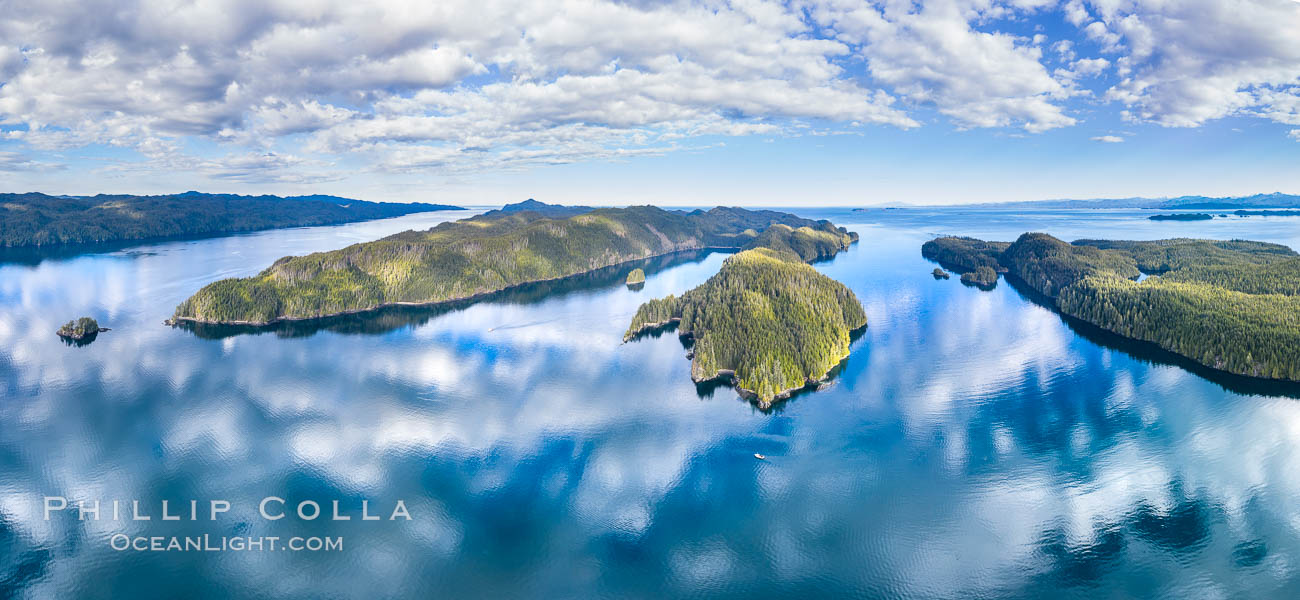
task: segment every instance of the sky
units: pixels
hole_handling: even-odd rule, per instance
[[[372,200],[496,204],[529,198],[569,204],[927,205],[1067,198],[1300,193],[1300,3],[1295,0],[1002,0],[661,2],[650,0],[441,0],[429,2],[330,0],[64,1],[0,0],[0,191],[61,194],[210,192],[339,195]]]

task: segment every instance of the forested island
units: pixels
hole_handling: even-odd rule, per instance
[[[785,239],[772,239],[766,230],[776,223],[809,231],[829,229],[843,234],[827,222],[817,222],[781,212],[718,207],[707,211],[670,211],[650,206],[592,209],[566,218],[550,218],[545,207],[512,205],[491,214],[441,224],[427,231],[410,231],[334,251],[280,259],[256,276],[221,280],[207,285],[177,307],[172,321],[262,325],[284,320],[310,319],[359,312],[386,306],[430,304],[472,298],[526,283],[561,278],[625,262],[676,252],[707,248],[738,249],[762,237],[801,256],[815,257],[826,251],[802,233]]]
[[[645,283],[645,272],[640,268],[635,268],[627,274],[626,283],[629,286],[633,286]]]
[[[725,260],[719,272],[703,284],[679,296],[652,300],[639,307],[624,338],[630,341],[643,332],[677,323],[679,335],[693,342],[691,376],[696,383],[719,379],[734,383],[741,394],[754,400],[762,408],[770,407],[773,402],[825,379],[833,368],[848,356],[852,332],[867,326],[866,314],[851,289],[819,272],[804,261],[832,256],[856,241],[856,236],[825,223],[818,227],[774,225],[745,246],[745,250]]]
[[[996,286],[999,277],[998,272],[991,267],[982,265],[973,270],[962,274],[960,280],[963,284],[970,285],[983,289],[990,290]]]
[[[998,262],[998,257],[1010,244],[1003,242],[989,242],[967,237],[943,237],[923,245],[923,256],[944,266],[957,267],[959,271],[973,271],[981,266],[987,266],[998,272],[1007,271]],[[943,243],[936,243],[941,239]]]
[[[922,255],[968,271],[995,261],[1003,270],[1047,298],[1064,314],[1126,337],[1149,342],[1213,369],[1260,378],[1300,381],[1300,255],[1285,246],[1261,242],[1176,239],[1153,241],[1079,240],[1071,244],[1042,233],[1027,233],[1011,244],[981,242],[967,238],[944,237],[925,243]],[[1141,273],[1155,275],[1136,282]]]
[[[0,247],[42,246],[91,243],[254,231],[285,227],[329,225],[399,216],[419,212],[462,209],[456,206],[421,203],[380,203],[323,195],[287,197],[269,196],[250,196],[188,192],[182,194],[149,196],[122,195],[54,196],[38,193],[0,194]]]
[[[1211,220],[1215,217],[1211,214],[1205,213],[1175,213],[1171,214],[1159,214],[1148,217],[1149,220],[1156,221],[1196,221]]]

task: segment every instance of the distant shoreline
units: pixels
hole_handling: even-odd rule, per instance
[[[107,195],[89,196],[52,196],[38,193],[0,194],[0,251],[31,251],[121,243],[158,241],[196,236],[215,236],[299,227],[327,226],[384,219],[419,213],[466,209],[460,206],[426,203],[384,203],[321,195],[292,197],[227,195],[188,192],[181,194],[154,196]]]

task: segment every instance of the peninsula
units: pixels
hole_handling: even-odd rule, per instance
[[[0,194],[0,247],[46,246],[245,232],[276,228],[327,225],[386,218],[421,212],[464,209],[449,205],[418,203],[380,203],[323,195],[287,197],[210,194],[190,191],[182,194],[151,196],[117,195],[78,196],[53,196],[39,193]]]
[[[1013,243],[984,242],[967,238],[945,237],[926,242],[921,251],[925,257],[969,271],[995,262],[999,268],[1047,298],[1060,312],[1122,336],[1149,342],[1213,369],[1258,378],[1300,381],[1300,255],[1285,246],[1261,242],[1176,239],[1153,241],[1080,240],[1070,244],[1043,233],[1026,233]],[[1153,276],[1137,281],[1142,272]]]
[[[825,380],[831,370],[848,356],[852,333],[867,325],[866,313],[852,291],[804,262],[832,256],[857,240],[857,236],[825,222],[819,226],[794,228],[780,224],[770,227],[737,254],[726,259],[719,272],[703,284],[680,295],[648,301],[638,309],[625,336],[625,342],[644,332],[677,323],[679,335],[692,342],[691,377],[696,383],[720,379],[735,384],[740,393],[765,408],[799,390]]]
[[[533,205],[522,207],[512,205],[493,213],[441,224],[427,231],[410,231],[338,250],[280,259],[256,276],[221,280],[208,285],[176,307],[172,321],[262,325],[284,320],[310,319],[365,311],[392,305],[421,305],[468,299],[526,283],[562,278],[634,260],[688,250],[709,248],[738,249],[763,236],[768,227],[777,224],[798,228],[835,227],[782,212],[719,207],[708,211],[671,211],[649,206],[592,209],[566,218],[549,218],[556,211]],[[818,252],[802,236],[788,240],[793,251]]]

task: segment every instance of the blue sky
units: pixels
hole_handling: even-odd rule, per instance
[[[0,189],[54,193],[167,193],[190,189],[244,193],[331,193],[368,199],[493,204],[533,197],[551,202],[603,204],[937,204],[1057,198],[1245,194],[1300,189],[1300,4],[1292,0],[984,0],[737,2],[450,0],[433,4],[231,1],[18,5],[0,20]]]

